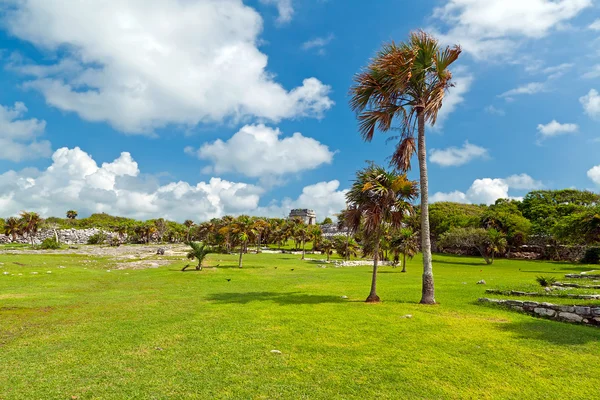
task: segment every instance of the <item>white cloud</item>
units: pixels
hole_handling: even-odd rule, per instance
[[[556,79],[562,76],[574,66],[574,64],[572,63],[563,63],[558,65],[544,68],[542,71],[543,73],[548,75],[548,79]]]
[[[589,29],[597,31],[600,31],[600,19],[596,19],[593,23],[588,26],[588,30]]]
[[[290,209],[301,208],[313,209],[316,213],[319,220],[328,217],[333,217],[346,207],[346,197],[347,190],[339,190],[340,182],[336,180],[326,182],[322,182],[305,187],[299,197],[295,200],[288,198],[278,201],[272,202],[268,207],[261,207],[256,211],[256,215],[266,215],[274,217],[287,217]]]
[[[510,188],[516,189],[527,190],[535,190],[542,189],[544,185],[543,185],[541,181],[537,181],[530,176],[524,173],[512,175],[504,179]]]
[[[584,74],[583,73],[583,78],[588,79],[592,79],[600,77],[600,64],[595,64],[589,71]]]
[[[596,89],[591,89],[587,95],[583,96],[579,99],[583,107],[586,114],[592,118],[596,119],[600,119],[600,95]]]
[[[325,54],[325,47],[335,38],[333,34],[329,34],[328,36],[324,37],[318,37],[314,39],[307,41],[302,44],[302,49],[305,50],[316,49],[318,53],[322,55]]]
[[[294,13],[294,9],[293,7],[292,0],[260,0],[260,2],[264,4],[276,6],[279,14],[277,21],[278,23],[283,24],[287,23],[291,21]]]
[[[561,135],[574,133],[578,131],[578,124],[569,123],[562,124],[554,120],[546,124],[539,124],[537,127],[541,140],[542,139]]]
[[[316,168],[321,165],[332,162],[334,154],[328,147],[314,139],[306,137],[298,132],[289,137],[281,138],[282,133],[279,129],[275,129],[262,125],[246,125],[225,142],[219,139],[212,143],[205,144],[196,151],[190,148],[186,148],[187,154],[196,154],[200,159],[209,160],[213,165],[203,172],[220,174],[228,172],[233,172],[256,178],[279,176]]]
[[[430,151],[429,160],[443,167],[463,165],[475,159],[488,157],[488,150],[479,146],[470,144],[467,140],[461,148],[454,147],[450,147],[446,149],[431,149]]]
[[[464,102],[466,93],[469,91],[474,79],[473,75],[467,73],[465,69],[459,67],[455,72],[452,80],[454,87],[450,88],[444,97],[442,108],[439,111],[436,123],[435,128],[439,129],[443,128],[443,124],[448,117],[460,104]]]
[[[218,123],[228,119],[238,121],[254,118],[275,121],[287,118],[308,117],[321,117],[334,103],[329,97],[330,88],[315,78],[307,78],[297,87],[289,91],[275,81],[274,75],[267,71],[267,56],[258,50],[263,21],[258,13],[238,0],[209,0],[187,1],[155,0],[125,0],[111,3],[70,0],[51,2],[44,0],[11,1],[4,8],[3,23],[12,34],[46,52],[55,53],[58,63],[45,66],[14,62],[11,67],[33,78],[23,86],[38,90],[45,96],[47,103],[62,110],[73,112],[90,121],[105,121],[122,131],[132,133],[147,133],[170,124],[193,126],[199,123]],[[285,2],[277,2],[283,19],[290,14]]]
[[[504,116],[506,115],[506,112],[502,109],[497,108],[492,105],[490,105],[485,108],[485,110],[486,112],[493,115]]]
[[[547,35],[561,24],[573,18],[586,8],[592,5],[592,0],[447,0],[444,6],[439,7],[434,10],[434,17],[439,19],[446,23],[450,28],[445,34],[439,35],[444,42],[457,43],[476,58],[491,58],[498,55],[509,55],[518,47],[523,39],[537,39]]]
[[[446,193],[442,192],[438,192],[430,197],[431,202],[448,201],[472,204],[492,204],[498,199],[504,198],[511,199],[519,199],[516,197],[512,197],[508,194],[510,189],[525,190],[533,190],[542,188],[543,184],[539,181],[535,180],[525,173],[518,175],[513,175],[506,178],[488,178],[476,179],[466,192],[456,191]]]
[[[0,159],[18,162],[24,160],[45,157],[49,157],[51,153],[51,145],[49,141],[43,140],[38,142],[37,138],[43,134],[47,123],[34,118],[30,119],[22,119],[24,115],[28,110],[24,103],[20,102],[16,102],[13,107],[7,107],[0,105]]]
[[[546,91],[546,87],[545,83],[541,82],[533,82],[526,84],[510,90],[503,93],[499,96],[508,100],[511,100],[513,96],[520,95],[530,95]]]
[[[587,171],[587,175],[592,181],[598,185],[600,185],[600,165],[592,167],[590,170]]]
[[[243,214],[280,216],[289,213],[290,208],[312,208],[316,210],[320,218],[339,212],[345,205],[345,190],[339,190],[339,181],[323,182],[305,187],[297,199],[286,198],[281,201],[274,201],[266,207],[259,207],[259,202],[264,190],[254,185],[240,182],[233,182],[214,177],[207,182],[190,183],[183,181],[160,184],[156,177],[142,174],[137,163],[127,151],[113,161],[99,166],[89,154],[78,148],[60,148],[53,153],[51,166],[42,171],[32,168],[0,174],[0,202],[4,216],[14,215],[25,209],[39,212],[44,216],[63,216],[67,209],[77,209],[82,216],[95,212],[102,212],[142,219],[163,217],[180,221],[190,218],[197,221],[202,221],[228,214],[235,215]]]

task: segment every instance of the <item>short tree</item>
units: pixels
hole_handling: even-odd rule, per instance
[[[79,213],[75,210],[70,210],[66,212],[66,217],[71,220],[73,220],[77,218],[78,214]]]
[[[205,259],[207,255],[211,253],[210,247],[201,242],[197,243],[198,242],[189,242],[190,249],[187,254],[187,258],[191,260],[197,259],[198,263],[195,269],[199,271],[202,270],[202,264]],[[189,264],[182,269],[184,272],[189,266]]]
[[[330,261],[330,257],[333,252],[334,247],[334,243],[330,240],[328,239],[325,239],[321,240],[320,245],[321,252],[327,255],[327,259],[328,263]]]
[[[442,248],[464,248],[477,249],[483,258],[487,265],[491,265],[494,260],[495,254],[505,250],[507,243],[504,235],[494,229],[472,228],[455,228],[443,234],[440,238],[439,245]]]

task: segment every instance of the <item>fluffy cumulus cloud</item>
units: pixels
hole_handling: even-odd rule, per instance
[[[441,39],[446,42],[459,44],[476,58],[484,58],[511,54],[519,45],[523,39],[541,38],[579,14],[583,10],[593,5],[591,0],[447,0],[444,5],[435,9],[434,17],[446,23],[451,28],[440,35]]]
[[[524,190],[533,190],[542,188],[543,184],[526,174],[514,175],[505,178],[488,178],[476,179],[466,192],[457,191],[445,193],[443,192],[438,192],[430,196],[430,202],[450,201],[454,202],[478,204],[493,204],[497,199],[506,198],[516,198],[509,195],[509,189]]]
[[[238,173],[252,178],[265,178],[299,172],[303,170],[313,169],[323,164],[332,162],[334,154],[328,147],[314,139],[306,137],[297,132],[288,137],[281,137],[282,133],[279,129],[275,129],[262,125],[247,125],[242,128],[227,141],[218,140],[204,145],[197,150],[186,148],[187,154],[195,154],[201,159],[210,161],[212,165],[203,172],[220,174],[230,172]]]
[[[600,185],[600,165],[592,167],[589,171],[588,169],[587,174],[588,178],[592,180],[595,184]]]
[[[51,145],[49,141],[37,139],[45,132],[46,122],[34,118],[28,119],[23,118],[28,109],[22,102],[16,102],[12,107],[0,105],[0,159],[18,162],[25,160],[43,157],[49,157],[51,153]]]
[[[578,124],[566,123],[562,124],[555,120],[554,120],[546,124],[539,124],[537,128],[540,139],[543,139],[561,135],[576,133],[578,130]]]
[[[39,91],[45,96],[47,103],[62,110],[74,112],[89,121],[106,121],[121,131],[132,133],[146,133],[169,124],[192,126],[202,122],[208,123],[255,118],[276,121],[287,118],[319,117],[334,104],[329,97],[330,87],[315,78],[306,78],[298,87],[288,90],[276,81],[273,74],[267,71],[267,56],[258,50],[263,22],[259,14],[240,0],[122,0],[106,6],[106,2],[70,0],[51,2],[44,0],[6,0],[0,8],[4,17],[2,22],[13,35],[29,42],[41,50],[56,53],[58,60],[55,64],[37,65],[14,56],[10,67],[31,77],[25,86]],[[291,18],[291,1],[268,1],[278,6],[282,21]]]
[[[464,165],[474,159],[488,157],[488,150],[482,147],[469,143],[467,140],[462,147],[450,147],[446,149],[431,149],[429,157],[430,161],[443,167],[456,166]]]
[[[28,169],[6,172],[0,175],[0,204],[5,215],[14,215],[24,209],[40,212],[44,216],[62,216],[67,209],[77,209],[82,216],[95,212],[102,212],[142,219],[162,217],[182,221],[186,219],[204,220],[229,214],[235,215],[244,214],[279,216],[289,212],[289,208],[313,208],[322,216],[333,215],[344,207],[345,191],[338,190],[339,181],[324,182],[305,187],[297,199],[287,198],[281,201],[275,201],[266,207],[259,207],[259,202],[264,190],[252,184],[229,181],[213,177],[207,182],[190,183],[182,181],[160,184],[155,177],[142,174],[137,163],[127,151],[113,161],[99,165],[89,154],[77,148],[59,148],[52,156],[52,163],[46,170]]]
[[[591,89],[587,95],[583,96],[579,99],[584,109],[584,112],[589,116],[594,119],[600,119],[600,95],[596,89]]]

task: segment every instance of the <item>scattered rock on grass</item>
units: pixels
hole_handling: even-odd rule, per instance
[[[282,354],[282,352],[278,350],[271,350],[270,352],[273,354]]]
[[[412,315],[410,314],[408,314],[403,316],[400,318],[404,318],[408,319],[412,318]]]
[[[348,299],[348,296],[344,296],[346,295],[340,297],[343,299]]]
[[[477,284],[484,285],[486,284],[485,280],[481,280],[477,282]]]

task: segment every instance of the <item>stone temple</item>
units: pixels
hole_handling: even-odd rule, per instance
[[[307,225],[314,225],[317,223],[316,218],[316,214],[314,210],[304,209],[294,209],[292,210],[291,210],[289,215],[289,219],[297,218],[301,218]]]

